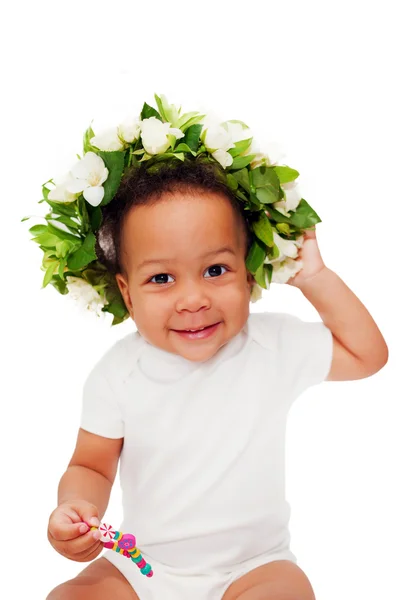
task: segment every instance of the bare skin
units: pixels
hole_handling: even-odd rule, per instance
[[[285,560],[268,563],[251,571],[234,582],[228,589],[221,600],[315,600],[315,596],[310,582],[305,574],[296,564]],[[124,576],[106,558],[99,558],[89,565],[74,578],[58,586],[47,596],[46,600],[107,600],[111,597],[115,597],[119,600],[140,600]]]

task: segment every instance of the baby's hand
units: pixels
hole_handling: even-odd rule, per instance
[[[50,517],[48,527],[48,540],[57,552],[69,559],[79,562],[87,562],[92,560],[98,556],[104,548],[103,544],[99,540],[101,534],[97,531],[92,531],[82,522],[85,521],[91,525],[98,527],[100,524],[98,517],[98,510],[96,506],[84,500],[77,500],[66,503],[60,504],[53,512]]]

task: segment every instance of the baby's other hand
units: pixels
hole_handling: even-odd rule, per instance
[[[99,541],[100,533],[97,531],[91,531],[83,521],[85,521],[91,525],[98,527],[100,524],[98,517],[98,510],[96,506],[84,500],[77,500],[61,504],[52,512],[49,519],[47,535],[50,543],[57,552],[69,559],[79,562],[87,562],[91,561],[99,555],[104,548],[103,544]]]

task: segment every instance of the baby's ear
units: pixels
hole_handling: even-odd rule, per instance
[[[117,284],[122,296],[127,309],[132,319],[134,320],[134,314],[133,307],[129,291],[128,281],[126,276],[118,272],[115,277]]]
[[[248,271],[247,272],[247,283],[250,289],[256,282],[253,275]]]

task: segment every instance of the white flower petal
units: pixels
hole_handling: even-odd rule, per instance
[[[64,185],[60,185],[49,191],[48,198],[49,200],[57,202],[71,202],[75,200],[75,194],[71,193],[66,189]]]
[[[91,145],[92,145],[104,151],[119,151],[124,149],[124,145],[121,141],[118,136],[118,129],[116,127],[108,129],[99,135],[95,135],[90,141]]]
[[[101,202],[104,196],[104,188],[101,186],[91,186],[84,189],[83,195],[86,201],[94,207],[98,206]]]
[[[217,150],[224,150],[226,151],[231,148],[234,148],[234,144],[230,135],[223,127],[218,125],[209,128],[205,131],[204,138],[204,144],[209,152],[213,153]]]
[[[287,183],[281,185],[284,191],[285,195],[285,211],[294,211],[297,207],[302,197],[299,187],[295,180],[291,182]]]
[[[99,317],[104,313],[100,310],[104,307],[104,302],[100,295],[88,282],[81,278],[70,276],[66,276],[67,283],[67,287],[72,299],[77,302],[78,307],[86,311],[88,310],[96,313]]]
[[[128,143],[132,143],[138,139],[140,135],[140,121],[138,117],[132,118],[133,117],[128,117],[119,125],[118,130],[119,135]]]
[[[215,159],[216,160],[225,168],[229,166],[233,163],[233,157],[227,152],[223,150],[218,150],[214,152],[213,151],[212,155]]]
[[[85,189],[90,186],[89,185],[84,179],[74,179],[69,182],[66,186],[67,191],[73,194],[81,193],[84,189]]]
[[[272,279],[271,281],[277,283],[286,283],[289,279],[293,277],[303,268],[303,264],[302,260],[295,260],[288,258],[280,264],[273,266]]]
[[[169,134],[174,136],[177,139],[181,139],[185,134],[178,128],[173,128],[171,127],[168,132]]]

